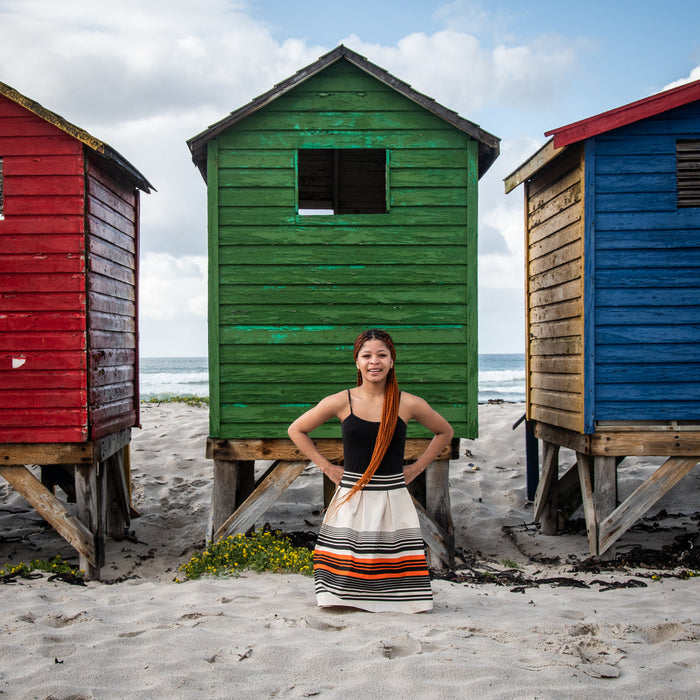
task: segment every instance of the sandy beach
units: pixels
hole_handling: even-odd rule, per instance
[[[568,698],[696,698],[700,682],[696,665],[700,649],[700,577],[680,578],[682,566],[672,569],[642,565],[595,571],[580,565],[589,557],[584,527],[556,537],[543,536],[532,523],[533,508],[526,498],[524,427],[511,428],[524,411],[524,404],[493,404],[480,406],[480,438],[461,442],[460,459],[451,463],[450,485],[459,567],[447,577],[433,580],[434,611],[422,615],[378,614],[316,608],[312,578],[296,575],[246,573],[238,578],[174,582],[179,567],[204,545],[214,464],[203,456],[208,427],[208,408],[175,403],[142,405],[142,429],[132,432],[132,504],[141,516],[131,522],[132,538],[108,542],[102,581],[79,586],[43,577],[0,585],[0,696],[7,698],[230,698],[318,697],[339,698]],[[696,468],[651,509],[642,523],[619,540],[617,552],[633,552],[636,545],[659,552],[680,536],[697,541],[700,505],[700,468]],[[78,562],[73,550],[3,481],[0,485],[0,565],[56,556]],[[311,465],[264,517],[271,527],[287,531],[317,531],[321,519],[322,487],[320,472]],[[639,458],[620,468],[619,494],[624,497],[652,472],[661,461]]]

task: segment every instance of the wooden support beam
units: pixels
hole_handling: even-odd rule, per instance
[[[215,542],[227,535],[247,532],[265,512],[303,471],[308,466],[308,461],[290,462],[280,461],[275,468],[269,475],[221,526],[214,534],[213,541]]]
[[[34,444],[24,443],[17,443],[0,445],[0,463],[4,466],[18,466],[35,464],[40,465],[75,464],[93,464],[93,449],[91,443],[38,443]]]
[[[106,534],[117,540],[123,539],[126,530],[130,523],[129,489],[128,489],[124,467],[124,447],[104,461],[105,472],[103,477],[106,481],[105,487],[106,491]]]
[[[70,513],[63,505],[34,475],[27,467],[18,465],[10,466],[1,465],[0,470],[0,475],[4,477],[16,491],[22,495],[43,518],[67,541],[79,552],[82,564],[84,560],[91,566],[96,566],[98,561],[93,535],[87,527]]]
[[[556,502],[558,475],[558,463],[559,445],[542,440],[543,449],[542,472],[535,497],[534,521],[540,521],[547,507],[547,513],[545,517],[546,522],[542,526],[542,534],[556,534],[557,529]],[[550,517],[554,510],[554,518]],[[551,531],[553,525],[554,531]]]
[[[6,443],[0,444],[0,465],[64,465],[83,464],[88,465],[94,462],[102,462],[130,443],[131,429],[127,428],[99,439],[93,442],[71,443]]]
[[[617,462],[615,457],[597,455],[593,456],[593,487],[596,523],[601,523],[614,511],[617,504]],[[598,540],[598,556],[607,559],[613,559],[615,555],[615,550],[611,548],[604,554],[600,547],[600,542]],[[600,540],[600,531],[597,536]]]
[[[104,563],[105,513],[105,500],[104,487],[105,483],[102,466],[96,463],[89,465],[76,465],[75,470],[76,502],[78,518],[88,531],[92,541],[92,556],[88,556],[88,552],[79,551],[81,568],[85,571],[86,578],[90,580],[99,580],[101,567]]]
[[[429,465],[425,472],[426,478],[426,511],[431,518],[441,529],[445,533],[447,552],[447,560],[443,554],[438,555],[431,547],[429,551],[429,565],[434,568],[454,568],[454,531],[451,510],[449,487],[449,460],[437,460]]]
[[[599,530],[599,553],[605,552],[625,532],[655,503],[669,490],[694,468],[700,460],[700,455],[689,457],[671,457],[662,465],[621,504],[600,523]]]
[[[206,457],[210,459],[231,461],[244,460],[266,460],[297,461],[306,459],[303,455],[289,439],[252,439],[242,440],[223,439],[208,437],[206,445]],[[320,452],[331,461],[343,460],[343,448],[341,440],[332,438],[321,438],[313,440]],[[414,461],[422,455],[430,442],[428,439],[408,438],[406,442],[404,455],[405,459]],[[459,439],[453,439],[451,445],[447,446],[437,458],[442,459],[456,459],[459,455]]]
[[[235,511],[237,502],[236,498],[238,482],[238,461],[215,460],[212,496],[209,521],[207,532],[207,541],[214,541],[214,535]]]
[[[597,556],[598,552],[598,530],[593,492],[592,479],[592,458],[588,455],[577,453],[577,467],[584,511],[586,523],[590,555]]]
[[[413,502],[417,512],[423,538],[429,551],[429,565],[435,568],[448,568],[453,558],[453,552],[450,551],[450,535],[438,525],[431,517],[425,508],[413,497]]]
[[[129,444],[131,435],[131,429],[127,428],[100,438],[93,443],[93,461],[98,462],[103,462],[109,457],[120,451]]]

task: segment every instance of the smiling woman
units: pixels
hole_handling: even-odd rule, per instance
[[[288,432],[300,451],[317,465],[337,486],[320,531],[314,554],[314,571],[318,606],[349,606],[371,611],[423,612],[432,608],[432,594],[418,517],[406,485],[420,474],[451,440],[453,432],[448,422],[420,398],[399,390],[394,369],[396,350],[389,334],[379,329],[370,329],[360,334],[353,345],[357,372],[357,387],[327,397],[292,423]],[[341,421],[344,457],[344,468],[332,463],[320,454],[308,434],[333,417]],[[415,419],[433,433],[434,437],[421,457],[415,463],[403,466],[407,423]]]

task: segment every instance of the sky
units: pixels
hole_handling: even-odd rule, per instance
[[[545,142],[544,132],[651,95],[678,83],[700,77],[700,3],[695,0],[591,0],[581,3],[541,0],[301,0],[0,0],[0,80],[114,147],[145,175],[158,191],[141,197],[140,344],[142,357],[207,355],[207,310],[206,185],[191,160],[185,141],[342,43],[501,139],[501,155],[479,183],[479,352],[486,353],[524,352],[523,187],[505,195],[503,180]]]

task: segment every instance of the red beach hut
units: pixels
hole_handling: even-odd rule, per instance
[[[120,489],[128,491],[122,463],[131,430],[139,422],[137,300],[140,191],[149,192],[153,187],[135,167],[108,145],[0,81],[0,472],[81,553],[81,561],[95,576],[99,571],[101,539],[113,491],[98,464],[118,460]],[[55,485],[62,485],[79,502],[76,519],[53,497]],[[24,466],[28,463],[42,465],[42,484]]]

